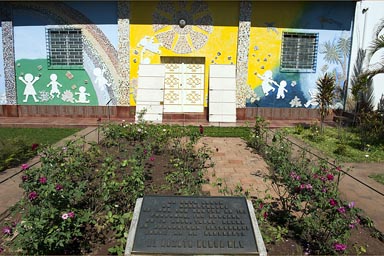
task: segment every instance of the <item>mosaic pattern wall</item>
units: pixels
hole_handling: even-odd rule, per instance
[[[57,2],[42,2],[38,3],[20,2],[13,2],[13,6],[15,61],[16,70],[15,70],[17,94],[17,104],[40,105],[97,105],[118,104],[119,68],[117,54],[117,4],[113,2],[100,2],[96,3],[72,2],[65,3]],[[60,68],[52,69],[47,66],[46,28],[80,28],[83,36],[83,69]],[[98,17],[101,11],[109,13],[110,17]]]
[[[13,30],[12,21],[2,21],[2,26],[3,58],[4,74],[4,79],[5,95],[6,99],[3,98],[2,101],[6,104],[12,105],[16,104],[16,100],[17,98],[16,93],[15,78],[14,80],[15,75],[14,60],[14,49]]]
[[[120,77],[118,95],[118,105],[129,105],[131,92],[129,83],[130,65],[129,67],[130,51],[130,23],[129,16],[130,18],[129,2],[125,1],[119,1],[118,4],[118,59],[120,67]]]
[[[5,87],[4,70],[4,66],[3,51],[3,47],[1,47],[0,50],[0,105],[5,104],[7,103],[6,96]],[[0,27],[0,38],[1,46],[3,41],[2,38],[2,27]]]
[[[257,97],[256,95],[247,84],[248,72],[248,54],[250,42],[251,19],[252,11],[252,3],[248,1],[240,1],[239,26],[238,38],[237,57],[237,64],[236,95],[237,100],[236,102],[237,108],[242,108],[246,107],[246,99],[250,99],[254,101]]]
[[[317,93],[316,86],[316,80],[326,72],[333,74],[336,78],[338,90],[338,97],[333,104],[333,108],[342,108],[343,95],[342,95],[344,84],[347,78],[347,70],[349,57],[351,49],[351,28],[354,15],[354,2],[329,2],[325,3],[319,2],[277,2],[254,2],[252,8],[252,24],[250,36],[251,40],[248,56],[249,70],[248,83],[257,96],[253,98],[247,98],[246,106],[297,108],[317,108],[315,98]],[[282,39],[282,32],[318,33],[318,46],[316,72],[282,72],[280,68]]]

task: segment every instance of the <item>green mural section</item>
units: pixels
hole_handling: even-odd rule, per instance
[[[34,105],[65,105],[94,106],[98,105],[98,100],[96,92],[90,78],[84,69],[47,69],[47,59],[28,60],[24,59],[16,61],[17,104]]]

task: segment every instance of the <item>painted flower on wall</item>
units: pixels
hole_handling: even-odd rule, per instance
[[[156,11],[153,15],[153,27],[156,37],[163,47],[173,51],[173,52],[183,54],[192,52],[201,48],[205,45],[208,40],[208,36],[213,30],[213,21],[206,3],[201,1],[160,1]]]

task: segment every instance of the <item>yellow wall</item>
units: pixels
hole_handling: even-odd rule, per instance
[[[205,57],[205,99],[207,98],[208,88],[209,64],[236,64],[237,46],[239,10],[239,3],[235,1],[225,2],[213,2],[207,1],[208,8],[204,13],[210,15],[213,21],[212,29],[211,33],[206,33],[196,28],[192,29],[206,34],[208,38],[205,44],[202,48],[186,54],[179,54],[162,46],[159,46],[160,54],[153,53],[147,50],[142,59],[149,58],[151,64],[160,64],[160,56],[181,57]],[[146,36],[154,37],[154,43],[160,43],[156,37],[156,33],[153,27],[153,13],[159,13],[167,17],[167,13],[158,11],[157,6],[158,2],[134,1],[131,5],[130,46],[130,81],[133,88],[137,84],[138,72],[138,67],[141,60],[141,53],[142,47],[137,44]],[[191,2],[187,1],[187,5],[186,9],[190,8]],[[131,97],[130,104],[135,105],[133,97]],[[163,29],[172,29],[171,26]],[[202,13],[197,13],[196,16],[200,15]]]
[[[272,70],[280,65],[282,31],[289,31],[285,28],[294,26],[296,16],[299,16],[303,8],[303,3],[297,2],[266,2],[253,2],[250,38],[249,59],[249,64],[248,83],[252,89],[261,85],[262,81],[256,74],[262,74],[267,70]]]

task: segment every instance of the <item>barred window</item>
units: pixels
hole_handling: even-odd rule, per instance
[[[314,33],[298,33],[284,32],[283,35],[282,49],[281,64],[281,71],[294,72],[316,72],[316,59],[318,47],[318,34]]]
[[[67,28],[61,28],[59,29],[47,29],[46,32],[47,43],[48,59],[48,67],[53,67],[64,66],[67,68],[81,68],[83,65],[83,49],[82,34],[81,29]]]

